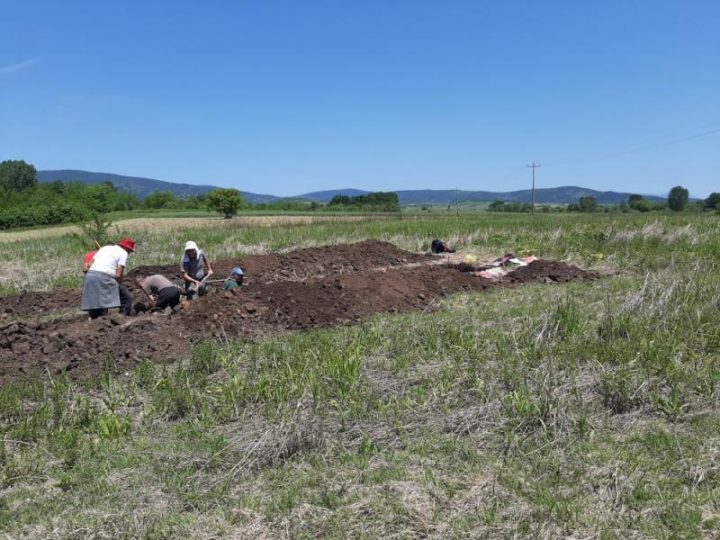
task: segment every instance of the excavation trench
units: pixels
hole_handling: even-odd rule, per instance
[[[173,315],[147,314],[127,318],[117,315],[90,322],[76,310],[80,302],[80,289],[70,289],[24,293],[3,297],[4,318],[0,331],[0,384],[48,372],[54,374],[65,372],[77,380],[92,377],[107,369],[117,372],[126,371],[146,359],[158,362],[170,362],[187,354],[193,345],[202,339],[259,338],[266,335],[351,324],[378,313],[432,310],[440,298],[463,291],[480,291],[496,287],[497,283],[443,263],[441,257],[405,252],[386,242],[367,241],[354,244],[302,249],[287,253],[256,256],[218,262],[215,266],[217,275],[227,275],[233,266],[241,265],[248,275],[245,285],[234,294],[221,291],[219,287]],[[595,279],[599,275],[556,261],[540,260],[505,275],[501,283],[512,286],[533,282],[543,283]],[[129,273],[127,283],[131,287],[133,276],[161,273],[173,279],[180,277],[178,265],[138,267]],[[66,316],[51,316],[67,309]]]

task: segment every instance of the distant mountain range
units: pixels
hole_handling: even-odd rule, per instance
[[[397,194],[402,204],[454,204],[457,199],[458,203],[489,201],[532,202],[532,190],[524,190],[505,192],[450,190],[397,190]],[[629,199],[630,193],[625,193],[609,191],[601,191],[575,186],[564,186],[564,187],[536,189],[535,198],[537,203],[544,204],[566,204],[575,203],[581,196],[594,196],[599,204],[618,204]],[[336,195],[360,195],[370,193],[366,191],[346,189],[334,191],[323,191],[304,194],[301,198],[326,202]],[[649,195],[642,195],[646,199],[656,201],[665,201],[664,197]]]
[[[161,191],[171,192],[178,197],[186,197],[204,194],[219,188],[218,186],[206,185],[195,185],[169,182],[148,178],[127,176],[108,173],[102,173],[79,170],[46,170],[37,172],[38,182],[69,181],[77,181],[89,184],[98,184],[109,181],[119,190],[133,193],[139,197],[144,198],[154,192]],[[245,192],[241,192],[248,202],[253,204],[277,200],[279,197]]]
[[[76,181],[92,184],[98,184],[109,180],[119,190],[131,192],[142,198],[156,191],[168,191],[179,197],[184,197],[203,194],[219,188],[211,185],[196,185],[168,182],[154,179],[84,171],[80,170],[46,170],[37,172],[39,182],[66,181]],[[532,196],[531,190],[524,190],[504,192],[451,190],[401,190],[397,191],[401,204],[453,204],[457,202],[504,201],[531,202]],[[582,196],[594,196],[599,204],[617,204],[627,200],[631,193],[608,191],[601,191],[575,186],[536,189],[536,202],[540,204],[568,204],[576,202]],[[356,196],[370,193],[369,191],[348,188],[307,193],[293,197],[281,197],[240,191],[250,204],[265,203],[283,199],[302,199],[328,203],[336,195]],[[643,195],[647,200],[664,201],[666,197]]]
[[[342,189],[312,192],[301,195],[295,198],[299,198],[321,202],[329,202],[334,197],[338,195],[351,196],[357,196],[369,194],[370,192],[368,191],[350,188]]]

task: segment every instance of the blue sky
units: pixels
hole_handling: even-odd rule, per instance
[[[0,23],[0,159],[24,159],[40,169],[72,168],[156,178],[169,181],[228,186],[251,192],[290,195],[325,189],[352,187],[371,190],[427,189],[508,190],[529,188],[530,171],[524,166],[534,160],[542,164],[537,176],[538,187],[580,185],[597,189],[662,194],[678,183],[690,189],[692,197],[720,190],[720,1],[488,1],[321,0],[287,1],[39,1],[5,2]]]

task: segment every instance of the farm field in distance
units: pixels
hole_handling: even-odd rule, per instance
[[[281,303],[266,302],[283,322],[281,331],[243,333],[255,323],[221,308],[197,312],[197,318],[237,330],[219,333],[212,330],[185,351],[158,340],[176,361],[120,363],[108,356],[97,359],[98,370],[85,377],[37,372],[11,377],[0,389],[0,532],[9,538],[513,538],[700,538],[717,536],[720,524],[720,227],[716,214],[613,215],[448,213],[443,215],[363,216],[255,216],[226,220],[200,217],[118,221],[117,235],[133,234],[139,246],[128,267],[176,266],[185,240],[194,239],[213,261],[249,260],[258,265],[255,276],[249,271],[247,291],[254,291],[253,277],[283,275],[296,289],[273,277],[256,302],[285,290]],[[5,296],[70,288],[66,311],[73,312],[72,291],[80,286],[79,259],[89,247],[68,228],[12,232],[0,237],[6,255],[0,263],[0,286]],[[483,262],[509,252],[560,261],[602,277],[562,283],[541,282],[473,288],[471,274],[450,278],[422,264],[434,237]],[[314,286],[329,303],[366,283],[368,299],[396,272],[408,272],[382,295],[389,300],[413,292],[405,309],[389,302],[325,324],[285,324],[283,307]],[[51,313],[23,313],[19,310],[2,313],[1,327],[48,324],[69,314],[54,308]],[[364,241],[362,257],[345,245]],[[325,304],[313,305],[318,318]],[[428,289],[411,288],[414,279]]]

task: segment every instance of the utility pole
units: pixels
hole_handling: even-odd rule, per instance
[[[533,213],[534,215],[535,209],[535,169],[541,167],[541,165],[534,162],[530,165],[525,166],[528,168],[532,168],[532,196],[531,213]]]
[[[459,216],[458,194],[458,189],[456,186],[455,191],[455,200],[456,212],[456,216]]]

